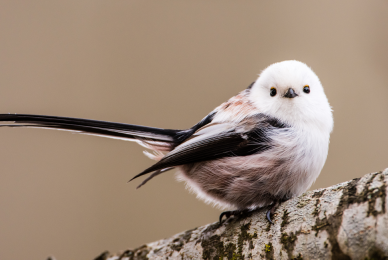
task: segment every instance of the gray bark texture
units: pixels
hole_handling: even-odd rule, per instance
[[[110,255],[107,251],[96,259],[123,260],[154,259],[278,259],[369,259],[388,259],[388,215],[387,211],[388,201],[387,195],[388,179],[388,169],[382,172],[373,173],[327,188],[307,192],[298,197],[282,203],[273,217],[274,224],[269,224],[265,217],[266,208],[237,217],[232,217],[222,224],[214,223],[177,234],[169,238],[147,244],[135,249]]]

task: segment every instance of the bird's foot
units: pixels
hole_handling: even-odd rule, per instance
[[[280,203],[280,201],[275,201],[272,205],[270,209],[267,211],[266,216],[268,221],[272,224],[274,224],[271,219],[271,215],[273,215],[278,207],[279,207]]]
[[[225,211],[220,214],[219,219],[219,224],[222,224],[222,220],[225,215],[226,219],[226,220],[230,218],[232,216],[236,216],[253,211],[254,210],[248,209],[244,209],[240,210],[226,211]]]

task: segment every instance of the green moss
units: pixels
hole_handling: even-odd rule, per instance
[[[267,226],[265,230],[265,231],[269,232],[271,228],[272,225],[268,220],[267,223],[268,221]]]
[[[176,251],[180,251],[186,243],[190,240],[192,232],[197,229],[193,229],[185,232],[177,238],[172,241],[172,246],[171,244],[170,248]]]
[[[280,241],[281,241],[283,248],[287,253],[289,259],[291,259],[293,258],[292,254],[295,246],[295,242],[297,239],[297,235],[301,234],[300,233],[300,231],[299,231],[295,233],[291,232],[290,234],[284,233],[282,233]]]
[[[326,190],[325,189],[320,191],[314,192],[314,193],[312,197],[315,198],[316,198],[316,200],[313,212],[312,213],[313,216],[318,216],[320,211],[320,207],[319,202],[320,204],[320,198],[321,198],[323,194]]]
[[[221,256],[221,260],[224,256],[225,251],[224,247],[224,243],[221,241],[221,237],[218,235],[214,235],[207,239],[203,239],[201,243],[203,250],[202,258],[207,260],[214,259],[219,259]]]
[[[281,241],[282,243],[286,248],[290,246],[291,245],[293,245],[297,238],[297,236],[292,232],[288,235],[287,233],[283,233],[281,237]]]
[[[324,228],[329,225],[329,224],[326,218],[323,219],[316,222],[316,225],[312,226],[312,230],[316,231],[315,236],[317,236],[319,232],[319,230]]]
[[[289,212],[286,210],[284,210],[282,218],[281,228],[284,228],[288,223],[289,225]]]
[[[253,250],[254,246],[252,242],[252,239],[257,238],[257,233],[255,233],[252,235],[248,233],[251,223],[247,223],[247,224],[241,226],[240,229],[240,233],[238,237],[237,245],[238,249],[238,255],[241,256],[242,256],[242,251],[245,240],[246,241],[251,244]]]
[[[303,260],[302,255],[299,253],[297,257],[293,258],[290,259],[292,260]]]
[[[224,256],[228,257],[227,258],[232,260],[243,259],[241,255],[236,254],[236,245],[232,243],[230,243],[225,246]]]
[[[310,201],[308,200],[300,200],[297,205],[298,208],[302,208],[307,205]]]
[[[252,240],[257,238],[258,236],[256,232],[252,235],[248,232],[250,228],[250,223],[243,225],[242,224],[238,233],[237,243],[229,242],[223,242],[220,236],[216,235],[210,237],[202,240],[201,245],[203,249],[202,259],[222,259],[225,257],[229,259],[244,259],[242,251],[244,246],[247,242],[250,250],[254,249],[254,244]]]
[[[314,193],[312,197],[313,198],[318,198],[322,197],[323,193],[327,190],[326,189],[322,189],[324,190],[314,192]]]
[[[344,185],[336,189],[343,191],[335,213],[323,219],[319,219],[320,206],[320,199],[326,190],[315,192],[312,197],[316,200],[313,215],[316,216],[316,223],[313,227],[317,236],[323,229],[327,232],[328,238],[324,243],[324,247],[328,248],[330,243],[332,259],[350,260],[350,257],[343,252],[340,248],[337,240],[339,229],[341,225],[343,213],[351,204],[369,202],[369,208],[368,215],[375,215],[385,213],[386,209],[385,203],[382,203],[381,209],[377,212],[375,208],[377,198],[381,198],[383,202],[386,200],[385,185],[378,188],[371,188],[371,183],[375,177],[383,181],[385,177],[376,173],[371,176],[361,194],[357,194],[357,187],[359,179],[355,179]],[[244,246],[248,245],[249,250],[254,249],[255,245],[254,240],[258,237],[257,233],[249,234],[250,227],[250,223],[242,225],[235,229],[236,225],[238,225],[238,221],[229,224],[226,228],[225,238],[224,242],[218,234],[201,240],[201,244],[203,249],[202,259],[217,260],[226,258],[229,259],[243,259],[252,255],[244,255],[242,253]],[[287,252],[288,259],[300,260],[304,257],[300,254],[296,256],[292,255],[295,248],[296,242],[302,231],[290,232],[292,233],[283,232],[290,222],[289,212],[285,209],[282,216],[281,229],[282,234],[280,240],[284,249],[283,253]],[[268,259],[274,259],[274,250],[271,243],[267,243],[262,250],[261,257]],[[375,250],[369,253],[368,259],[388,259]],[[220,226],[210,225],[204,233],[207,234],[214,234],[214,231]],[[232,236],[231,232],[237,232],[237,242],[226,241],[227,237]],[[187,234],[187,240],[183,239],[175,241],[179,247],[179,241],[184,241],[185,243],[190,239],[191,235]],[[303,207],[305,201],[298,203],[298,207]],[[270,231],[272,225],[268,224],[267,231]]]
[[[312,213],[312,215],[316,217],[317,216],[318,216],[320,211],[319,202],[321,200],[317,199],[315,205],[314,204],[314,209]]]

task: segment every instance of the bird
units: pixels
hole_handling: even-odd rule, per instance
[[[328,154],[330,135],[333,129],[333,119],[332,110],[318,76],[304,63],[293,59],[272,64],[263,70],[255,81],[239,93],[217,107],[191,128],[183,130],[157,128],[130,124],[65,117],[24,114],[0,114],[0,126],[43,128],[71,131],[84,134],[134,141],[148,149],[144,154],[157,162],[133,177],[130,181],[148,174],[138,187],[139,188],[158,175],[173,169],[177,169],[177,179],[184,182],[189,190],[196,194],[198,198],[209,204],[224,210],[219,217],[220,224],[224,216],[228,218],[268,206],[266,217],[271,224],[271,217],[281,203],[305,192],[315,181],[323,168]]]

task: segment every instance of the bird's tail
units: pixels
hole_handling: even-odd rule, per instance
[[[64,117],[38,115],[20,114],[0,114],[0,127],[21,127],[44,128],[69,131],[85,134],[138,142],[140,144],[157,152],[167,152],[172,150],[178,143],[175,137],[180,130],[164,129],[143,126],[94,120]],[[152,158],[151,154],[147,155]]]

